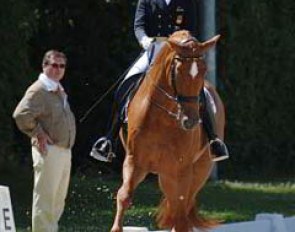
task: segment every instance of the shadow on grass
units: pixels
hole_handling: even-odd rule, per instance
[[[209,182],[199,195],[199,207],[203,215],[228,222],[253,220],[256,214],[264,212],[274,213],[278,213],[288,216],[295,215],[295,185],[291,183],[280,183],[276,184],[266,183],[248,183],[224,181],[217,182]],[[121,177],[100,175],[94,176],[88,176],[76,174],[71,180],[69,192],[66,204],[66,208],[60,223],[60,231],[79,232],[89,232],[93,231],[100,232],[106,232],[110,229],[115,211],[115,194],[120,185],[120,181]],[[32,171],[28,169],[14,171],[13,174],[7,172],[1,173],[0,178],[0,184],[9,186],[10,188],[17,231],[30,231],[31,211],[32,175]],[[156,208],[160,201],[161,195],[157,185],[157,179],[153,176],[149,176],[146,181],[139,186],[135,193],[134,198],[133,205],[127,213],[124,221],[126,226],[144,226],[153,230],[157,228],[154,222],[154,217],[156,212]]]
[[[269,183],[248,183],[236,182],[222,181],[215,183],[209,183],[202,191],[199,198],[200,204],[200,208],[204,213],[206,215],[220,218],[226,222],[246,221],[254,219],[256,214],[265,212],[270,213],[279,213],[285,216],[290,216],[295,215],[295,185],[290,183],[273,184]]]

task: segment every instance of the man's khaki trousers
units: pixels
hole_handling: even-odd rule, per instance
[[[70,179],[71,161],[71,150],[52,145],[48,145],[46,154],[41,154],[37,148],[33,146],[32,149],[34,176],[33,202],[32,209],[32,232],[54,232],[58,231],[58,222],[63,212]]]

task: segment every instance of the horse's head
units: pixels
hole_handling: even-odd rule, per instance
[[[192,129],[199,123],[200,119],[199,113],[200,101],[200,95],[204,84],[204,80],[206,72],[206,65],[203,56],[208,50],[216,44],[220,36],[216,36],[209,40],[204,42],[200,42],[187,31],[177,31],[169,37],[168,42],[171,49],[171,55],[166,58],[169,59],[166,71],[171,88],[172,87],[178,107],[178,119],[183,129],[187,130]]]

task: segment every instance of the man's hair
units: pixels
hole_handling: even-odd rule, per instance
[[[64,59],[66,63],[67,61],[66,55],[62,52],[55,50],[50,50],[46,52],[43,58],[42,65],[45,66],[43,65],[48,65],[51,57],[60,58]]]

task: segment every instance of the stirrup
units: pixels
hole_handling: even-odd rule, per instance
[[[217,153],[217,154],[213,152],[215,156],[212,160],[214,162],[216,162],[224,160],[229,158],[229,152],[225,144],[221,139],[217,138],[213,139],[215,140],[211,140],[209,143],[210,145],[210,151],[212,147],[211,146],[213,143],[217,143],[219,147],[219,149],[222,149],[222,153],[224,154]]]
[[[97,160],[105,162],[112,162],[112,159],[116,157],[116,156],[112,151],[112,144],[110,140],[105,137],[102,137],[95,142],[90,153],[90,156]],[[98,149],[97,145],[99,144],[102,143],[100,147]]]

